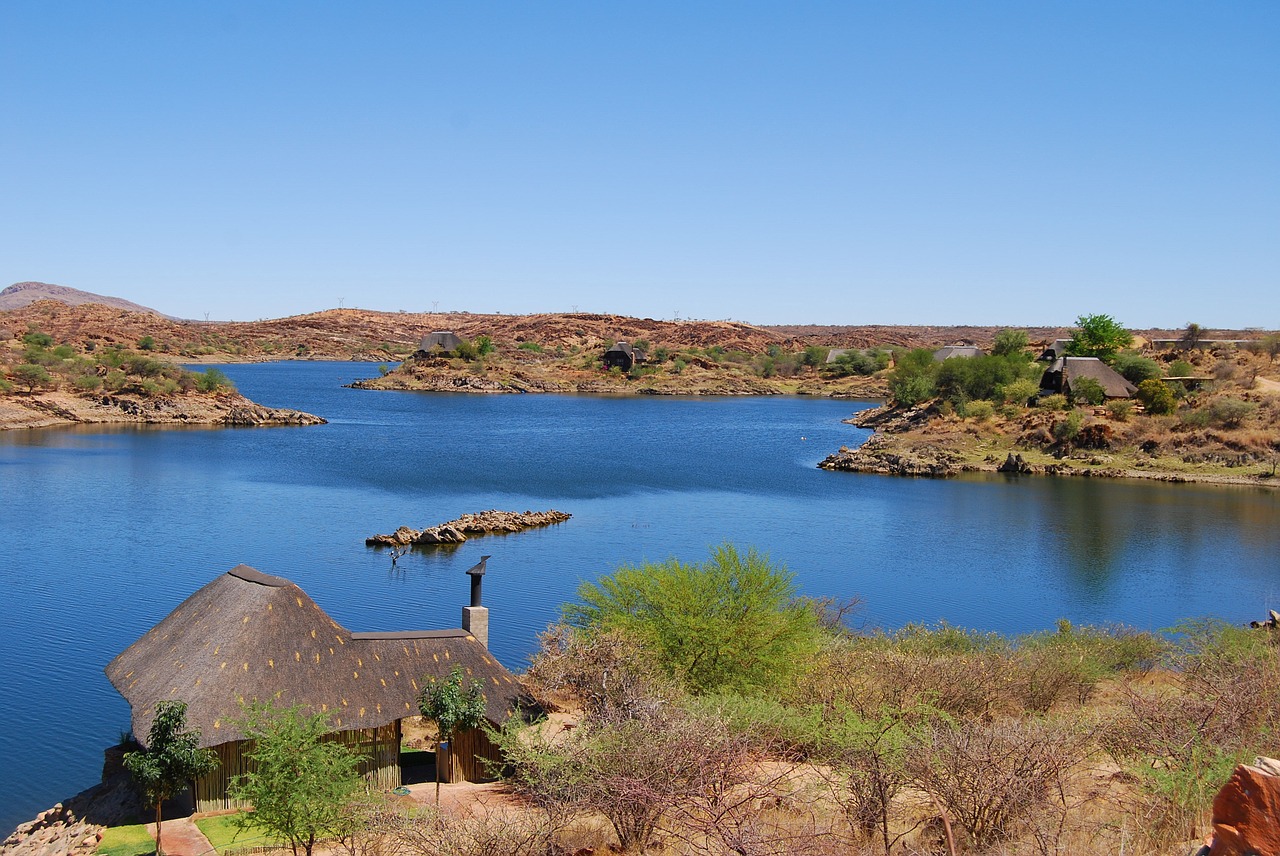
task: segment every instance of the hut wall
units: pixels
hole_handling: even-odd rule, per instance
[[[363,729],[333,733],[326,737],[348,746],[362,756],[357,770],[366,780],[371,791],[386,791],[401,785],[400,757],[401,729],[400,720],[374,729]],[[228,794],[229,783],[252,770],[252,762],[248,759],[254,748],[253,741],[235,741],[212,747],[219,759],[219,768],[194,782],[195,811],[205,812],[247,808],[247,802],[232,799]]]
[[[452,742],[440,768],[442,781],[449,783],[465,781],[476,782],[498,777],[503,759],[499,747],[491,741],[483,729],[474,729],[456,735]]]

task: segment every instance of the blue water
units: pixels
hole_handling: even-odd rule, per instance
[[[868,403],[806,398],[677,399],[652,397],[466,396],[350,390],[341,385],[374,372],[368,364],[284,363],[224,366],[243,392],[264,404],[302,408],[331,420],[318,427],[203,430],[75,429],[0,433],[0,583],[9,602],[0,667],[0,833],[98,780],[102,750],[128,728],[129,710],[101,672],[104,665],[197,588],[240,562],[299,583],[332,617],[355,631],[457,626],[469,590],[464,570],[490,553],[484,600],[491,610],[491,648],[511,668],[522,669],[542,630],[581,583],[626,563],[675,557],[697,561],[721,541],[755,546],[791,568],[803,593],[865,599],[861,621],[884,627],[936,620],[1011,633],[1049,628],[1056,619],[1160,628],[1185,617],[1211,614],[1242,623],[1280,604],[1280,495],[1262,490],[1101,481],[982,477],[937,481],[822,472],[814,467],[825,455],[867,435],[840,421]],[[486,508],[564,510],[574,517],[564,525],[408,555],[392,571],[389,553],[364,547],[364,537],[405,524],[420,527]]]

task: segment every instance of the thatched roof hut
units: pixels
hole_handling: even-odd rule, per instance
[[[187,703],[187,723],[201,731],[201,746],[218,747],[244,739],[238,724],[246,701],[268,701],[282,707],[300,705],[328,715],[334,728],[342,732],[363,732],[366,736],[348,742],[396,742],[382,764],[398,763],[400,719],[418,714],[416,700],[426,680],[446,677],[455,666],[484,686],[488,719],[499,724],[517,702],[520,688],[514,678],[469,631],[459,629],[355,634],[338,624],[295,584],[241,564],[201,588],[106,666],[106,676],[132,706],[132,730],[144,744],[159,700],[174,699]]]
[[[1069,395],[1074,383],[1083,378],[1089,378],[1097,382],[1102,388],[1107,398],[1130,398],[1137,392],[1136,387],[1104,362],[1094,357],[1062,357],[1054,362],[1042,377],[1041,388]]]
[[[438,350],[448,353],[454,352],[462,342],[461,338],[452,331],[438,331],[430,333],[421,340],[419,350],[428,353]]]
[[[645,360],[645,354],[625,341],[619,341],[605,351],[602,359],[606,368],[618,368],[624,371],[630,371],[634,364]]]

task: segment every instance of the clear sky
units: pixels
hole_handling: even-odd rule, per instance
[[[34,279],[122,297],[183,317],[245,320],[344,306],[386,310],[583,311],[776,323],[1068,324],[1081,313],[1107,312],[1130,326],[1280,326],[1280,4],[1274,1],[790,2],[283,2],[279,0],[0,0],[0,285]]]

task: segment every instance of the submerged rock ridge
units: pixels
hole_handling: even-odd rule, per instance
[[[457,544],[465,542],[470,537],[497,533],[506,534],[559,523],[569,520],[570,514],[554,510],[517,512],[494,510],[489,510],[471,514],[465,514],[453,520],[420,530],[401,525],[393,534],[376,534],[366,539],[366,546],[405,546],[419,544]]]

